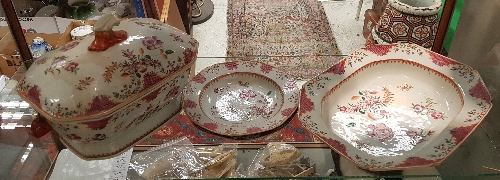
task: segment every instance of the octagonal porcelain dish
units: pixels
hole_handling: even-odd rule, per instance
[[[253,134],[271,130],[282,124],[294,113],[298,106],[299,96],[299,89],[294,78],[288,74],[274,67],[264,63],[253,61],[234,61],[213,65],[203,70],[194,77],[186,86],[183,92],[183,100],[184,110],[194,123],[209,131],[219,134],[229,136],[240,136]]]
[[[17,85],[18,94],[30,104],[59,134],[63,143],[76,154],[85,159],[102,159],[115,156],[128,149],[164,124],[181,110],[180,93],[188,81],[190,70],[196,59],[198,46],[198,42],[193,38],[180,30],[154,19],[138,18],[119,20],[112,15],[104,15],[94,24],[95,32],[81,39],[73,41],[38,58],[26,72],[26,76]]]
[[[440,55],[413,44],[371,45],[354,52],[326,71],[304,84],[302,88],[299,112],[299,117],[305,126],[332,148],[364,169],[375,171],[381,171],[403,169],[412,167],[431,166],[439,164],[476,128],[492,107],[491,98],[478,72],[469,66]]]

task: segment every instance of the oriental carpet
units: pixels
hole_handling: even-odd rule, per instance
[[[277,67],[288,72],[299,79],[309,79],[319,74],[337,62],[334,58],[326,58],[320,55],[340,55],[337,45],[324,10],[322,4],[316,0],[228,0],[228,7],[227,17],[228,29],[228,40],[227,57],[245,57],[258,56],[258,60]],[[228,58],[229,61],[235,58]],[[294,56],[292,58],[285,56]]]

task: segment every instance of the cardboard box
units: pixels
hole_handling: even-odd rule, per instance
[[[17,46],[13,38],[9,32],[0,41],[0,70],[5,76],[11,77],[21,65],[22,60],[20,56],[14,54],[16,49],[17,51]],[[32,40],[36,37],[41,37],[54,48],[55,48],[62,34],[52,34],[30,33],[25,34],[26,41],[28,45],[32,45]]]
[[[10,33],[10,31],[9,27],[0,27],[0,40],[4,38],[3,37]]]

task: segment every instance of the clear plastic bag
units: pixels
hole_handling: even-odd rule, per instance
[[[148,151],[137,154],[132,157],[129,167],[128,178],[133,179],[182,179],[202,177],[204,166],[190,141],[185,137],[156,147]]]
[[[315,168],[311,166],[310,158],[301,155],[300,151],[293,146],[288,144],[282,143],[270,143],[265,147],[260,149],[251,163],[245,172],[244,169],[240,167],[238,168],[237,173],[238,177],[247,177],[251,178],[264,177],[301,177],[310,176],[315,174]]]
[[[203,164],[204,170],[201,177],[204,178],[217,178],[226,177],[228,178],[235,177],[234,174],[236,162],[236,158],[237,154],[236,147],[235,145],[228,145],[224,144],[214,147],[202,147],[196,148],[196,151],[200,157],[201,161]]]

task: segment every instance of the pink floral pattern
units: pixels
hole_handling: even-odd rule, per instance
[[[294,89],[298,87],[294,80],[289,80],[289,82],[288,80],[284,86],[285,89]]]
[[[101,95],[94,97],[90,105],[89,109],[86,110],[85,115],[88,115],[86,116],[97,114],[103,112],[112,108],[116,106],[118,103],[112,100],[111,97],[104,95]]]
[[[65,52],[72,49],[77,46],[80,42],[78,41],[74,41],[67,43],[67,44],[60,48],[60,51]]]
[[[173,37],[160,35],[166,33],[144,28],[142,30],[132,29],[127,30],[130,36],[141,35],[150,36],[137,40],[126,41],[121,47],[108,49],[106,53],[88,55],[86,47],[82,47],[82,41],[73,41],[58,49],[36,64],[41,70],[26,72],[32,75],[19,85],[24,84],[18,93],[27,101],[26,95],[36,97],[35,102],[38,112],[49,119],[64,119],[60,121],[53,121],[52,125],[68,143],[68,148],[76,143],[89,143],[100,141],[105,144],[104,140],[114,139],[116,144],[110,148],[101,149],[102,151],[94,152],[86,148],[78,149],[81,145],[73,146],[77,148],[74,152],[86,158],[107,158],[128,148],[144,136],[154,131],[159,125],[164,124],[171,114],[179,112],[180,104],[176,98],[169,102],[162,102],[167,97],[179,97],[180,89],[187,83],[189,74],[187,65],[184,59],[190,63],[194,62],[198,48],[196,43],[188,43],[192,38],[174,29],[167,29],[179,36]],[[57,84],[64,93],[47,91],[55,82],[64,82]],[[123,135],[126,128],[133,129],[134,133],[130,133],[125,137],[112,137],[118,135]],[[122,20],[121,25],[137,27],[129,20]],[[151,126],[143,128],[136,128],[139,123],[147,121]],[[149,117],[160,116],[153,114],[161,111],[162,117],[152,119]],[[150,26],[162,27],[167,25],[144,23]],[[39,77],[39,72],[44,73],[48,76]],[[74,94],[70,99],[63,94]],[[174,39],[179,41],[166,44]],[[112,119],[102,119],[112,115]],[[173,49],[162,49],[167,46]],[[149,89],[156,86],[160,89]],[[92,58],[82,59],[83,56]],[[127,47],[132,47],[132,49],[123,49]],[[126,97],[135,97],[132,99]]]
[[[374,125],[372,124],[367,127],[370,129],[367,134],[371,137],[381,142],[388,141],[386,140],[391,140],[394,136],[394,134],[391,128],[382,123],[378,123]]]
[[[453,152],[470,134],[486,116],[491,107],[491,98],[478,73],[471,67],[439,55],[415,44],[400,43],[381,47],[381,52],[370,52],[375,50],[365,48],[357,51],[346,57],[348,65],[345,69],[349,76],[340,78],[332,73],[325,72],[305,83],[301,95],[301,105],[306,102],[312,105],[304,106],[306,110],[300,105],[299,118],[305,126],[335,150],[353,161],[363,169],[374,171],[399,170],[414,167],[426,166],[438,164]],[[411,124],[420,122],[403,121],[399,124],[390,123],[383,119],[367,119],[363,122],[356,121],[372,115],[377,118],[394,115],[392,105],[388,108],[382,108],[376,113],[365,111],[365,115],[342,113],[342,117],[353,118],[353,122],[342,122],[344,131],[350,131],[361,137],[373,137],[367,144],[366,139],[356,142],[339,135],[341,130],[332,133],[331,124],[319,120],[325,119],[324,114],[318,113],[322,109],[317,107],[309,108],[316,103],[323,103],[326,96],[336,93],[333,89],[345,83],[344,79],[349,79],[353,73],[357,73],[360,68],[383,59],[394,59],[395,56],[401,59],[409,59],[408,63],[412,64],[412,60],[422,58],[429,61],[419,61],[423,69],[430,69],[437,72],[438,77],[452,84],[456,83],[458,87],[453,85],[459,99],[453,98],[452,103],[454,110],[446,109],[450,104],[437,103],[433,100],[425,97],[436,98],[434,95],[424,96],[422,100],[416,100],[412,97],[394,99],[394,102],[403,102],[396,108],[404,108],[405,114],[416,117],[427,116],[429,123],[440,126],[435,129],[424,126],[420,127]],[[396,159],[390,156],[373,156],[371,148],[376,144],[382,146],[390,153],[401,153],[393,151],[394,143],[413,146],[418,149],[409,153],[402,152]],[[367,97],[358,93],[344,103],[338,105],[339,112],[359,111],[361,106],[349,106],[359,102],[364,105],[377,104],[377,101],[367,102]],[[403,83],[391,84],[390,90],[397,94],[411,95],[414,91],[419,89],[417,84],[412,84],[415,89]],[[384,94],[369,94],[370,90],[367,95],[380,97],[379,102],[385,102]],[[360,127],[364,128],[364,133],[359,134]],[[453,120],[446,116],[456,116]],[[460,89],[466,92],[465,94],[460,93]],[[345,146],[338,146],[346,142]],[[447,120],[435,122],[443,119]]]
[[[205,76],[202,74],[197,74],[197,75],[193,77],[192,81],[193,81],[200,84],[204,83],[206,80]]]
[[[477,125],[471,125],[469,126],[456,128],[452,130],[450,132],[453,138],[455,138],[455,140],[457,144],[463,141],[472,131],[476,126]]]
[[[239,94],[239,98],[242,100],[247,101],[252,100],[257,96],[255,92],[252,90],[241,90],[243,91]]]
[[[64,70],[75,73],[75,75],[78,69],[79,71],[78,64],[79,63],[74,62],[70,62],[70,63],[65,66],[64,65]]]
[[[430,115],[433,119],[438,120],[443,120],[446,118],[445,113],[438,111],[432,107],[436,104],[438,104],[432,99],[427,97],[426,102],[416,103],[412,103],[412,108],[414,112],[415,113],[421,115]]]
[[[263,130],[259,127],[251,127],[247,128],[246,132],[249,133],[255,133],[260,132]]]
[[[33,87],[29,88],[26,95],[27,99],[36,105],[36,106],[41,107],[40,98],[41,94],[41,90],[39,86],[35,85]]]
[[[397,165],[396,167],[410,167],[421,166],[425,166],[430,165],[436,162],[436,160],[429,160],[419,157],[409,157],[402,163]]]
[[[157,98],[157,97],[160,93],[161,92],[161,88],[158,88],[158,89],[150,93],[141,99],[142,101],[147,102],[148,102],[148,103]]]
[[[237,136],[253,134],[273,129],[285,122],[288,116],[293,114],[297,108],[299,95],[298,87],[294,80],[287,73],[275,68],[266,68],[268,65],[255,61],[233,61],[223,63],[215,64],[203,70],[195,76],[183,90],[184,106],[187,107],[188,102],[192,102],[192,108],[185,108],[186,113],[191,119],[196,124],[207,129],[204,123],[217,123],[218,127],[211,131],[222,135]],[[251,131],[247,132],[248,127],[255,127],[255,132]],[[268,69],[268,73],[262,71]],[[197,102],[199,106],[195,105]]]
[[[218,125],[217,123],[204,123],[204,125],[203,123],[204,127],[208,129],[213,130],[217,129]]]
[[[345,145],[338,141],[331,138],[321,137],[320,137],[322,141],[326,141],[325,142],[339,153],[343,155],[347,155],[348,153],[347,154],[347,149]]]
[[[414,145],[427,141],[425,138],[431,136],[435,134],[435,131],[430,130],[425,132],[423,129],[419,129],[418,131],[412,130],[407,131],[406,134],[406,135],[415,140]]]
[[[237,94],[238,98],[242,101],[247,101],[255,105],[249,106],[245,110],[249,110],[247,114],[248,118],[255,117],[261,117],[267,119],[271,118],[274,112],[274,110],[278,105],[278,103],[273,103],[268,101],[267,97],[272,96],[273,92],[271,90],[265,94],[261,93],[262,92],[257,92],[251,89],[243,89]],[[211,106],[211,115],[218,116],[222,113],[237,113],[236,108],[230,105],[226,105],[222,106]],[[222,95],[226,93],[226,90],[230,88],[228,85],[224,87],[220,87],[214,88],[214,93]],[[250,82],[238,81],[238,85],[244,87],[250,87]]]
[[[386,118],[390,117],[389,112],[381,108],[387,106],[393,102],[394,94],[385,87],[383,87],[383,95],[379,96],[377,91],[369,91],[367,90],[358,92],[359,96],[357,95],[352,96],[351,99],[357,102],[355,103],[349,103],[346,105],[338,105],[337,109],[341,112],[346,113],[354,113],[367,114],[369,118],[376,118],[372,115],[379,115]],[[432,106],[436,104],[431,98],[427,98],[425,104],[424,102],[418,103],[412,103],[411,107],[414,113],[421,115],[430,115],[433,119],[438,120],[444,120],[444,118],[447,118],[444,113],[436,110]]]
[[[281,113],[282,116],[287,117],[291,116],[295,111],[296,108],[289,108],[282,110]]]
[[[235,62],[227,62],[229,63],[225,63],[225,67],[229,70],[234,70],[238,68],[238,64]]]
[[[368,46],[363,49],[365,49],[379,56],[381,56],[385,55],[390,52],[393,46],[394,45],[370,45],[372,46]]]
[[[179,89],[180,87],[178,86],[176,86],[170,90],[167,94],[165,98],[165,100],[168,100],[172,98],[177,97],[177,96],[179,93]]]
[[[191,100],[184,100],[184,104],[183,102],[184,106],[184,108],[196,108],[197,105],[196,102],[195,102]]]
[[[272,71],[273,67],[273,66],[263,63],[262,65],[261,63],[261,70],[262,72],[267,74],[268,73]]]
[[[157,36],[150,36],[148,37],[144,37],[144,39],[142,39],[142,43],[148,50],[152,50],[157,49],[162,47],[163,43],[162,41],[157,38]]]
[[[197,58],[197,54],[198,52],[197,50],[193,50],[189,48],[188,48],[183,52],[184,56],[184,63],[187,64],[188,64],[192,62]]]
[[[475,85],[469,90],[469,94],[473,97],[479,98],[484,100],[488,102],[491,102],[491,97],[489,93],[484,85],[484,84],[480,78]]]
[[[146,74],[145,72],[143,83],[143,89],[147,89],[158,83],[164,79],[157,73],[153,72],[147,72]]]
[[[350,103],[347,105],[341,105],[337,107],[341,112],[348,113],[356,113],[365,114],[370,113],[381,114],[382,116],[387,115],[387,111],[381,112],[381,107],[385,107],[391,103],[393,99],[394,94],[385,87],[384,86],[382,96],[378,94],[380,92],[374,91],[370,91],[366,90],[358,92],[359,96],[357,95],[352,96],[351,99],[357,102],[355,103]]]
[[[440,55],[436,53],[429,53],[429,54],[431,58],[433,63],[439,66],[449,66],[458,64],[457,62],[450,59],[446,57]]]
[[[80,123],[85,125],[92,130],[100,130],[106,128],[107,124],[108,126],[109,121],[112,117],[113,116],[106,118],[105,118],[101,120],[97,121],[88,122]]]
[[[432,117],[437,120],[438,119],[443,119],[445,117],[443,112],[439,112],[435,111],[431,113],[431,117]]]
[[[426,108],[425,106],[418,104],[413,104],[413,107],[412,107],[415,113],[419,114],[423,112]]]
[[[325,72],[330,73],[337,74],[339,75],[344,73],[346,71],[344,70],[345,66],[346,60],[342,60],[330,68]]]
[[[121,78],[126,78],[130,79],[130,85],[125,85],[119,90],[112,92],[114,98],[125,99],[144,90],[160,81],[165,77],[160,76],[157,72],[152,72],[153,70],[157,70],[161,69],[161,74],[169,74],[175,71],[180,67],[170,69],[169,71],[165,71],[162,64],[162,61],[155,59],[148,55],[144,55],[142,48],[140,54],[134,54],[132,50],[127,49],[122,51],[122,55],[127,58],[127,60],[119,63],[112,62],[109,66],[105,67],[106,71],[102,75],[104,79],[104,82],[111,83],[113,79],[115,73],[120,73]],[[174,65],[173,62],[168,61],[172,65]]]
[[[51,64],[51,66],[47,69],[45,71],[45,75],[49,74],[47,73],[56,74],[53,72],[57,71],[58,73],[58,75],[61,71],[61,70],[57,68],[57,64],[61,62],[66,61],[68,57],[66,56],[57,56],[59,57],[55,57]]]
[[[305,92],[305,89],[302,89],[301,97],[300,102],[300,112],[303,113],[312,111],[314,108],[314,104],[309,97],[308,99],[307,96]]]

